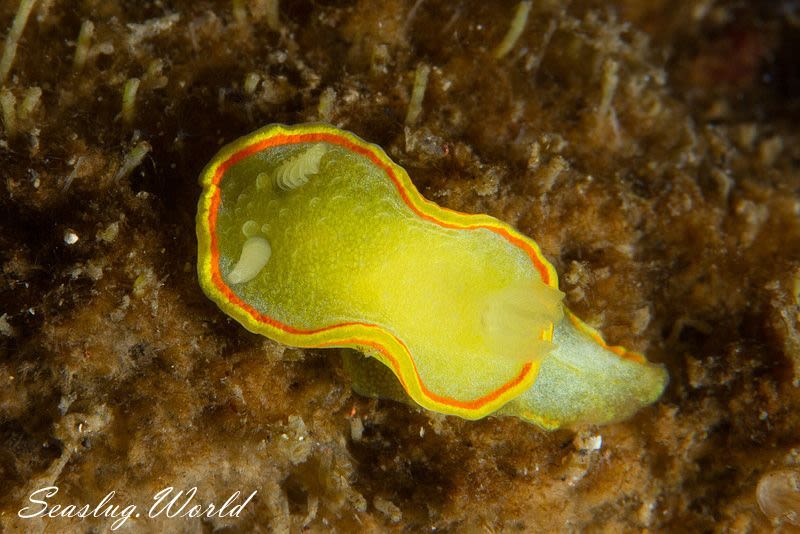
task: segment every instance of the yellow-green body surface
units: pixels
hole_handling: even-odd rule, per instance
[[[555,271],[534,242],[498,220],[485,215],[469,215],[447,210],[421,197],[404,170],[391,161],[381,149],[351,134],[326,125],[269,126],[225,146],[204,170],[197,219],[199,278],[205,293],[246,328],[286,344],[303,347],[353,347],[375,360],[349,356],[345,361],[357,391],[394,398],[397,389],[425,408],[474,420],[490,414],[519,416],[549,429],[579,422],[601,423],[621,419],[658,398],[667,381],[665,370],[624,349],[607,347],[600,336],[564,309]],[[385,368],[396,383],[387,382]]]

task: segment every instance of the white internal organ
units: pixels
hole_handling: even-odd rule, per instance
[[[524,362],[537,360],[545,356],[552,348],[552,341],[542,340],[542,332],[550,329],[552,325],[559,322],[563,316],[562,303],[563,293],[538,280],[516,282],[490,295],[483,310],[481,321],[486,342],[492,350],[510,359]]]
[[[326,146],[322,143],[318,143],[309,148],[280,165],[275,172],[275,182],[278,188],[285,191],[291,190],[301,186],[308,182],[310,176],[319,172],[320,163],[327,150]]]
[[[250,281],[265,267],[268,262],[271,255],[271,248],[269,242],[263,237],[254,236],[247,239],[243,245],[240,257],[233,269],[227,276],[228,282],[232,284],[238,284]]]

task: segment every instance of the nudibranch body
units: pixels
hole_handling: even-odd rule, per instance
[[[405,171],[389,159],[379,147],[331,126],[318,124],[293,126],[270,125],[224,147],[204,169],[197,219],[199,279],[206,294],[247,329],[295,347],[352,347],[375,359],[347,358],[355,390],[390,397],[393,385],[375,377],[374,360],[389,370],[406,396],[427,409],[475,420],[492,413],[518,416],[548,428],[584,421],[601,423],[622,418],[658,398],[666,382],[666,373],[637,354],[605,345],[601,337],[563,308],[556,272],[533,241],[488,215],[468,215],[443,208],[421,197]]]

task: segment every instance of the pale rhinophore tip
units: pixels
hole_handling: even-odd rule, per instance
[[[308,182],[310,176],[319,172],[320,164],[322,158],[327,151],[325,144],[318,143],[291,158],[277,168],[275,175],[276,186],[280,189],[286,191],[298,188]]]
[[[542,332],[549,332],[553,325],[561,321],[563,314],[561,302],[564,294],[538,280],[519,281],[491,294],[487,300],[481,319],[486,343],[495,352],[511,359],[523,361],[537,360],[545,356],[553,347],[549,339],[542,339]]]
[[[269,243],[264,237],[250,237],[244,243],[239,260],[227,277],[227,281],[232,284],[238,284],[250,281],[265,267],[268,262],[271,255],[271,248]]]

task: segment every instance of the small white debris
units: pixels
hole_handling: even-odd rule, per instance
[[[402,518],[402,512],[395,504],[388,500],[378,496],[373,501],[373,507],[383,514],[393,523],[399,523]]]
[[[357,416],[350,418],[350,429],[351,439],[355,442],[361,441],[363,435],[364,427],[363,422],[361,418]]]
[[[67,245],[72,245],[76,243],[80,239],[76,232],[70,229],[64,231],[63,241]]]
[[[168,30],[180,20],[180,13],[174,13],[158,18],[151,19],[139,24],[131,23],[127,24],[130,33],[127,39],[129,48],[134,52],[138,51],[137,48],[140,42],[154,37]]]
[[[26,123],[32,120],[32,117],[40,103],[42,93],[42,89],[37,86],[26,89],[22,101],[19,106],[17,112],[17,117],[20,122]]]
[[[249,72],[245,77],[243,87],[245,94],[250,95],[254,94],[256,90],[261,79],[260,74],[253,72]]]
[[[599,450],[602,446],[602,436],[599,434],[591,434],[587,432],[581,432],[574,437],[573,444],[576,449],[581,452],[590,452]]]
[[[328,87],[320,95],[318,106],[318,117],[326,122],[332,122],[336,97],[336,92],[332,87]]]
[[[769,472],[762,476],[757,485],[756,492],[756,499],[761,510],[775,526],[786,523],[800,527],[800,469],[785,468]]]
[[[422,110],[422,104],[428,83],[429,76],[431,68],[428,64],[421,63],[416,67],[414,82],[405,120],[405,124],[411,126],[416,123]]]
[[[132,148],[125,156],[117,172],[114,177],[115,182],[128,177],[133,170],[143,161],[145,157],[151,150],[151,145],[145,141],[140,141],[137,145]],[[147,193],[145,192],[139,192],[137,196],[141,193]]]
[[[103,230],[97,232],[96,236],[97,240],[107,243],[111,243],[115,240],[119,233],[119,222],[113,222],[107,227]]]
[[[89,54],[91,43],[95,28],[94,23],[90,20],[84,20],[80,29],[73,61],[73,69],[76,73],[82,71],[86,63]]]
[[[5,131],[8,137],[14,137],[17,132],[16,105],[16,97],[8,88],[2,88],[0,91],[0,110]]]
[[[130,124],[133,122],[135,115],[135,107],[136,97],[140,84],[140,79],[135,77],[127,80],[123,88],[122,103],[122,109],[121,114],[124,124]]]
[[[587,450],[594,451],[599,450],[602,446],[602,435],[595,435],[589,437],[586,442]]]
[[[567,170],[569,166],[565,159],[561,156],[555,156],[542,168],[537,172],[536,179],[539,182],[542,192],[546,193],[550,191],[553,187],[561,173]]]
[[[601,90],[601,98],[600,103],[597,109],[597,114],[602,117],[608,115],[611,110],[612,101],[619,82],[619,64],[615,61],[608,59],[603,63],[603,74]]]
[[[11,337],[15,336],[15,330],[10,324],[7,319],[9,314],[3,313],[0,317],[0,336]]]

